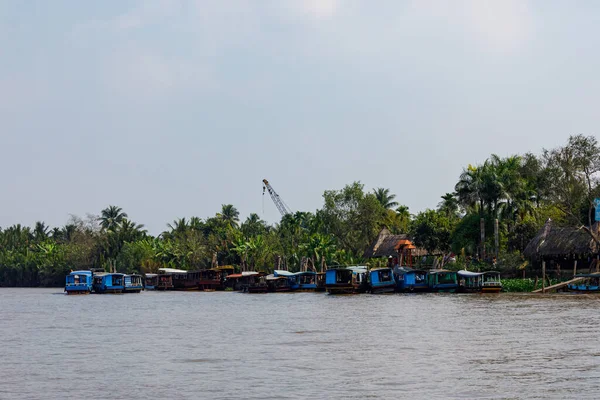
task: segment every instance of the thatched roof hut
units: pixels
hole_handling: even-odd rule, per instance
[[[399,252],[403,249],[407,249],[411,250],[411,256],[422,256],[427,254],[426,250],[415,246],[410,238],[407,234],[403,234],[393,235],[387,228],[383,228],[377,237],[367,249],[364,254],[364,258],[378,258],[398,256]]]
[[[600,249],[589,233],[582,229],[571,227],[558,227],[549,219],[534,238],[528,244],[523,253],[528,258],[558,257],[573,256],[579,256],[597,254]],[[599,231],[596,225],[592,230]]]

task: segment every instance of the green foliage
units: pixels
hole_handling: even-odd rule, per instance
[[[416,245],[424,248],[430,253],[445,253],[450,251],[451,235],[454,227],[453,222],[446,214],[445,212],[432,210],[427,210],[416,215],[412,225],[411,233]]]

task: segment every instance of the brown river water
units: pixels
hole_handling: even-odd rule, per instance
[[[144,292],[140,294],[64,296],[61,289],[0,289],[0,399],[54,399],[77,398],[104,399],[303,399],[307,398],[376,399],[550,399],[600,399],[600,298],[592,296],[555,295],[378,295],[333,296],[322,293],[250,294],[227,292]]]

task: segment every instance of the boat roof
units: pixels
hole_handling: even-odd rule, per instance
[[[447,270],[431,270],[430,269],[429,274],[448,273],[455,273],[455,271]]]
[[[182,273],[186,273],[189,271],[179,269],[165,268],[159,268],[159,273],[168,274],[175,274]]]
[[[255,276],[263,274],[263,273],[255,271],[242,271],[241,274],[241,276]],[[229,276],[231,276],[230,274]]]
[[[302,272],[297,272],[293,274],[294,276],[311,275],[315,275],[318,273],[311,271],[300,271]]]
[[[281,270],[274,270],[274,274],[273,274],[275,277],[280,276],[294,276],[295,274],[289,271]]]
[[[383,270],[392,271],[392,268],[384,267],[380,267],[378,268],[374,268],[370,270],[370,272],[383,271]]]
[[[158,275],[159,274],[151,273],[146,273],[145,276],[148,277],[157,277]]]
[[[70,274],[71,275],[91,275],[92,273],[92,271],[88,270],[79,270],[75,271],[71,271]]]
[[[369,269],[368,268],[367,266],[337,266],[339,267],[328,268],[328,270],[350,270],[354,272],[365,272]]]
[[[276,276],[273,274],[271,274],[266,276],[266,280],[273,280],[288,279],[284,276]]]
[[[459,275],[465,277],[478,277],[484,275],[484,273],[480,272],[474,272],[465,270],[461,270],[456,273]]]
[[[232,279],[241,278],[243,275],[240,273],[236,274],[229,274],[227,277],[227,279]]]

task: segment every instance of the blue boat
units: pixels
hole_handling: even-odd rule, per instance
[[[298,272],[293,275],[297,278],[295,284],[297,286],[294,290],[303,291],[315,291],[317,288],[317,273],[310,271],[306,271],[302,272]]]
[[[453,271],[443,270],[432,270],[427,274],[428,290],[434,292],[456,292],[459,286],[458,283],[457,273]]]
[[[156,289],[158,285],[158,274],[147,273],[146,275],[145,273],[144,285],[144,289],[147,290],[156,290]]]
[[[377,268],[369,271],[369,280],[370,290],[372,294],[381,293],[385,293],[394,292],[396,289],[396,282],[394,278],[393,270],[390,268]]]
[[[369,288],[368,283],[368,275],[366,266],[352,266],[348,267],[341,267],[328,269],[325,274],[325,286],[328,293],[333,294],[339,294],[362,293],[366,292]]]
[[[592,273],[588,274],[580,274],[575,276],[575,278],[582,278],[583,280],[569,284],[567,287],[569,291],[585,293],[600,293],[600,273]]]
[[[399,292],[421,292],[428,291],[429,288],[427,280],[427,272],[422,270],[418,270],[406,267],[399,267],[394,269],[395,273],[394,273],[396,281],[396,290]]]
[[[144,288],[141,275],[133,274],[131,275],[125,275],[123,280],[124,286],[123,293],[140,293]]]
[[[92,271],[86,270],[72,271],[70,274],[66,276],[65,288],[65,292],[70,295],[71,294],[88,294],[92,292],[93,286],[93,275]]]
[[[289,272],[291,271],[281,270],[274,270],[273,274],[274,278],[280,278],[284,277],[287,278],[289,290],[287,291],[293,291],[299,289],[298,278],[295,273]]]
[[[104,273],[102,274],[94,275],[93,282],[93,288],[95,293],[103,294],[108,293],[122,293],[124,289],[124,279],[125,275],[120,273]]]

